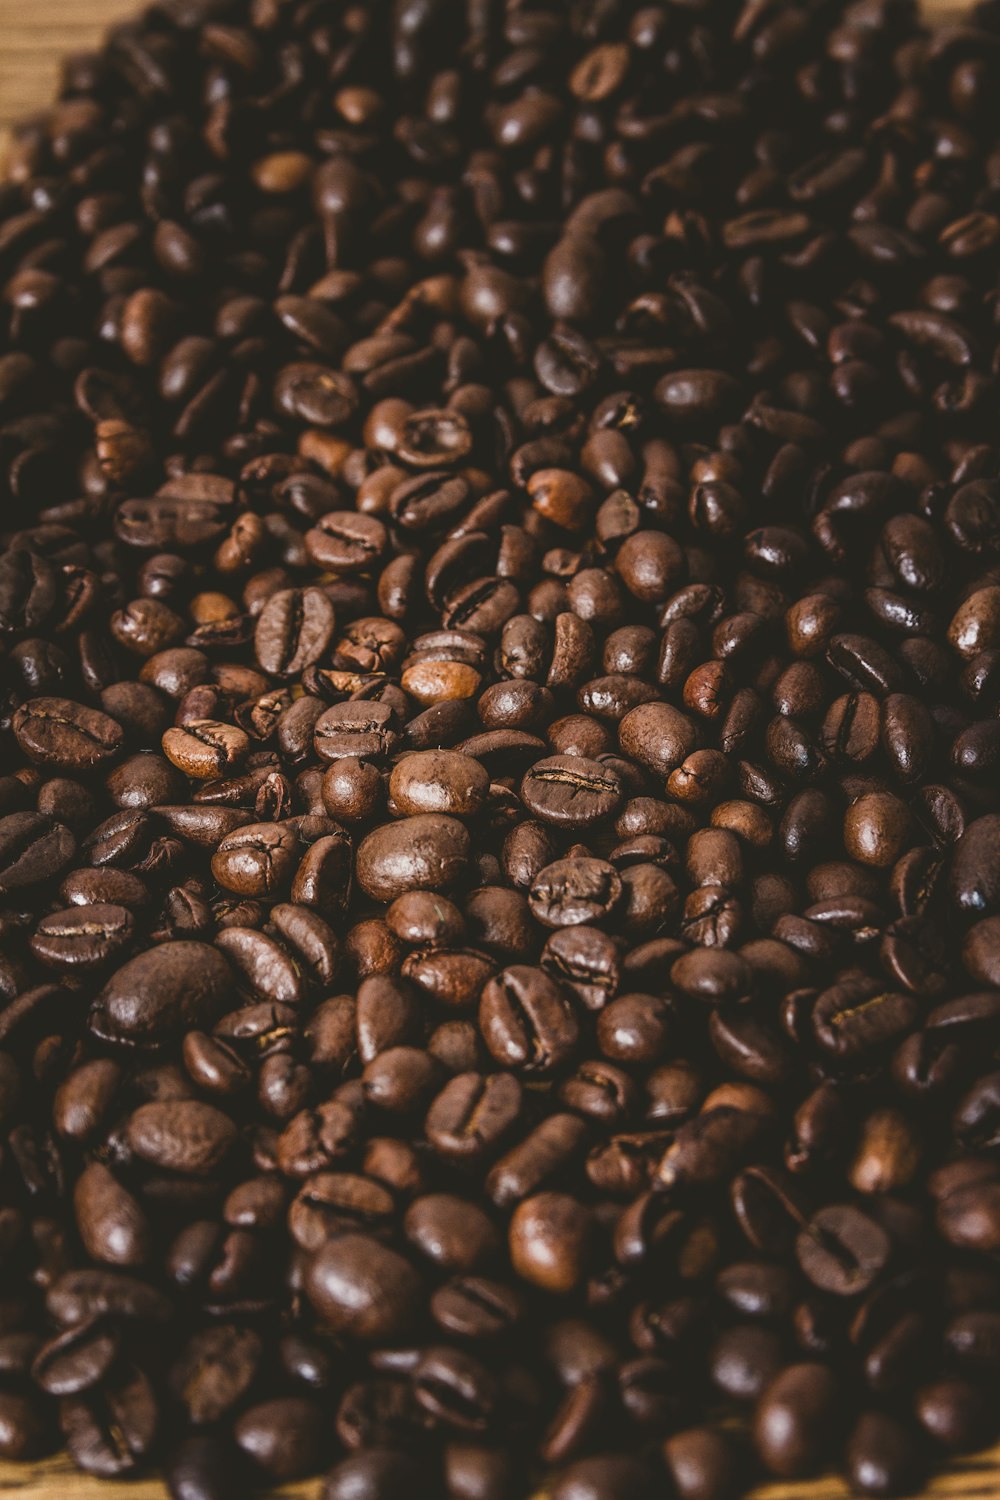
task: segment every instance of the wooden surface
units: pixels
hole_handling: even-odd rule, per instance
[[[59,57],[94,47],[104,26],[136,9],[128,0],[0,0],[0,148],[11,123],[43,108],[57,86]],[[127,1483],[106,1483],[81,1475],[62,1456],[27,1465],[0,1464],[0,1496],[8,1495],[23,1500],[165,1500],[166,1487],[153,1477]],[[987,1453],[964,1461],[933,1480],[924,1493],[939,1500],[1000,1500],[1000,1445]],[[841,1479],[832,1476],[803,1484],[770,1485],[756,1492],[756,1500],[843,1500],[848,1493]],[[272,1500],[315,1500],[319,1487],[315,1479],[273,1491]],[[936,19],[955,17],[967,7],[967,0],[926,0],[927,11]]]

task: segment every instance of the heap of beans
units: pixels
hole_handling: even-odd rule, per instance
[[[0,1456],[27,1459],[64,1445],[77,1466],[104,1477],[162,1465],[177,1500],[238,1500],[251,1487],[329,1470],[324,1500],[730,1500],[762,1477],[798,1478],[835,1463],[864,1495],[905,1493],[933,1463],[990,1440],[1000,1416],[1000,8],[928,34],[906,0],[395,0],[163,0],[66,68],[60,103],[18,134],[0,199],[0,746]]]

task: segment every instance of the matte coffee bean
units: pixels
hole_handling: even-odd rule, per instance
[[[270,598],[258,617],[255,629],[255,648],[258,662],[265,671],[279,677],[294,677],[322,659],[328,647],[334,631],[335,615],[333,605],[319,588],[307,588],[302,590],[280,590]]]

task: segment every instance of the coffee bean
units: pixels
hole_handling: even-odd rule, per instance
[[[555,1192],[544,1192],[528,1198],[518,1205],[511,1220],[509,1236],[511,1261],[516,1272],[526,1280],[548,1292],[567,1293],[579,1286],[587,1272],[593,1236],[593,1224],[589,1210],[571,1196]]]
[[[580,1459],[559,1476],[552,1490],[553,1500],[632,1500],[647,1500],[652,1492],[652,1481],[649,1471],[641,1460],[625,1455]]]
[[[329,1241],[317,1252],[306,1272],[306,1290],[319,1318],[331,1331],[365,1342],[379,1342],[405,1336],[414,1321],[422,1293],[420,1278],[409,1262],[396,1252],[363,1235],[347,1234]]]
[[[237,1132],[234,1123],[218,1109],[195,1100],[179,1100],[144,1104],[130,1116],[126,1126],[126,1139],[131,1149],[144,1161],[168,1171],[179,1171],[195,1175],[205,1175],[215,1170],[235,1145]]]
[[[457,751],[424,751],[404,757],[395,767],[389,780],[389,793],[397,809],[405,815],[448,814],[461,817],[476,813],[482,808],[489,789],[489,779],[483,767],[471,757]]]
[[[39,697],[30,700],[15,712],[12,726],[19,746],[34,764],[68,772],[92,771],[109,763],[121,751],[124,736],[120,725],[107,714],[64,698]]]
[[[72,906],[64,911],[53,913],[41,920],[31,940],[32,952],[47,968],[89,971],[107,964],[130,945],[134,931],[134,920],[131,912],[123,906],[103,903]]]
[[[290,884],[301,847],[294,828],[287,824],[248,824],[224,836],[218,843],[211,862],[212,873],[220,885],[240,896],[249,897],[273,895]]]
[[[74,1190],[74,1208],[81,1238],[91,1258],[99,1263],[126,1266],[140,1266],[150,1258],[153,1243],[150,1226],[138,1202],[100,1162],[93,1162],[86,1167],[77,1180]]]
[[[169,1454],[165,1462],[165,1476],[172,1500],[234,1500],[239,1493],[242,1480],[235,1454],[225,1442],[211,1436],[196,1433],[188,1437]]]
[[[247,735],[236,726],[207,719],[196,718],[185,724],[183,728],[168,729],[162,737],[163,752],[173,765],[190,777],[200,780],[206,780],[226,773],[238,766],[248,751],[250,743]]]
[[[234,1427],[234,1437],[238,1446],[268,1479],[282,1482],[314,1473],[327,1446],[326,1427],[319,1406],[307,1398],[290,1396],[276,1398],[250,1407],[241,1414]]]
[[[435,814],[421,814],[398,823],[382,825],[367,836],[359,846],[356,858],[357,878],[365,892],[374,899],[390,902],[410,890],[444,891],[458,883],[467,870],[470,850],[469,836],[464,826],[454,818]]]
[[[0,890],[6,893],[46,882],[60,874],[76,853],[76,841],[69,828],[38,813],[25,811],[11,813],[0,819]]]
[[[22,1461],[36,1457],[43,1450],[45,1443],[45,1428],[43,1419],[35,1404],[27,1398],[12,1392],[5,1392],[0,1398],[0,1454],[5,1460]]]
[[[512,1329],[524,1315],[524,1303],[516,1288],[475,1275],[453,1277],[434,1292],[431,1301],[431,1311],[437,1323],[449,1333],[480,1339],[493,1337]]]
[[[189,1026],[212,1024],[225,1009],[232,992],[232,979],[228,965],[218,951],[200,942],[166,943],[138,955],[113,974],[94,1002],[90,1022],[95,1034],[129,1046],[159,1044]]]
[[[279,677],[294,677],[323,658],[333,634],[335,621],[334,609],[327,596],[319,588],[306,588],[301,590],[280,590],[269,599],[257,619],[254,638],[257,660],[264,671]]]
[[[182,1500],[226,1500],[333,1463],[328,1500],[424,1492],[480,1500],[545,1491],[554,1500],[734,1500],[750,1483],[838,1464],[865,1494],[918,1487],[929,1459],[989,1440],[1000,1343],[1000,793],[1000,463],[995,436],[996,6],[933,33],[907,5],[562,5],[191,6],[173,0],[117,27],[101,51],[67,60],[59,102],[14,133],[10,178],[0,189],[0,627],[6,759],[0,781],[1,1449],[31,1459],[57,1440],[90,1473],[161,1475]]]
[[[137,1368],[128,1368],[97,1396],[88,1393],[64,1398],[60,1406],[60,1424],[70,1456],[79,1468],[98,1477],[109,1478],[134,1472],[149,1453],[157,1433],[159,1414],[153,1390],[147,1376]]]
[[[570,828],[584,828],[612,814],[619,806],[622,794],[620,778],[615,770],[599,762],[576,756],[555,756],[535,762],[524,778],[521,788],[521,795],[525,805],[533,815],[547,823]]]
[[[494,1151],[519,1117],[523,1093],[515,1077],[505,1073],[485,1076],[470,1072],[454,1076],[434,1100],[425,1120],[425,1130],[428,1139],[437,1151],[449,1158],[476,1160]]]
[[[890,1242],[883,1228],[875,1221],[849,1205],[831,1205],[820,1210],[798,1236],[796,1250],[800,1266],[811,1282],[822,1290],[840,1296],[853,1296],[866,1291],[887,1263],[890,1251]]]
[[[48,1394],[58,1397],[74,1395],[99,1385],[117,1360],[121,1351],[121,1337],[111,1322],[99,1318],[52,1337],[39,1350],[32,1365],[31,1374],[38,1386]]]
[[[546,927],[561,928],[599,922],[608,918],[620,902],[623,890],[622,879],[611,864],[598,859],[580,858],[558,861],[543,868],[533,880],[529,894],[530,909],[536,920]]]
[[[512,966],[490,981],[484,988],[480,1004],[479,1023],[486,1046],[500,1065],[544,1074],[559,1066],[570,1056],[578,1042],[579,1026],[568,996],[544,971],[526,966]]]
[[[848,1440],[847,1453],[848,1474],[852,1488],[857,1494],[887,1496],[909,1493],[920,1483],[924,1463],[917,1434],[888,1414],[872,1411],[860,1416]]]
[[[689,1429],[676,1433],[665,1441],[663,1450],[665,1463],[680,1500],[726,1500],[739,1492],[739,1453],[732,1441],[720,1431],[706,1427]]]
[[[170,1383],[174,1394],[183,1405],[192,1423],[197,1426],[216,1423],[227,1415],[246,1395],[258,1374],[262,1350],[260,1339],[252,1330],[223,1324],[206,1330],[190,1339],[171,1368]]]
[[[346,1457],[329,1472],[324,1482],[323,1500],[405,1500],[423,1480],[422,1468],[412,1455],[388,1449],[371,1448]]]
[[[387,703],[358,701],[337,704],[322,712],[314,723],[315,750],[321,758],[335,762],[346,757],[356,757],[367,760],[390,756],[398,746],[400,737],[397,717]]]
[[[784,1478],[802,1477],[815,1470],[823,1462],[836,1432],[838,1389],[834,1377],[824,1365],[809,1362],[790,1365],[772,1381],[760,1399],[755,1413],[753,1434],[757,1452],[772,1474]]]

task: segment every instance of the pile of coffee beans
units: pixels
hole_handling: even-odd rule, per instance
[[[95,1476],[162,1469],[177,1500],[242,1500],[251,1488],[327,1471],[323,1500],[732,1500],[755,1482],[839,1467],[860,1494],[897,1495],[1000,1429],[1000,5],[931,32],[903,0],[160,0],[65,69],[60,102],[17,134],[0,198],[0,1457],[30,1459],[59,1448]]]

